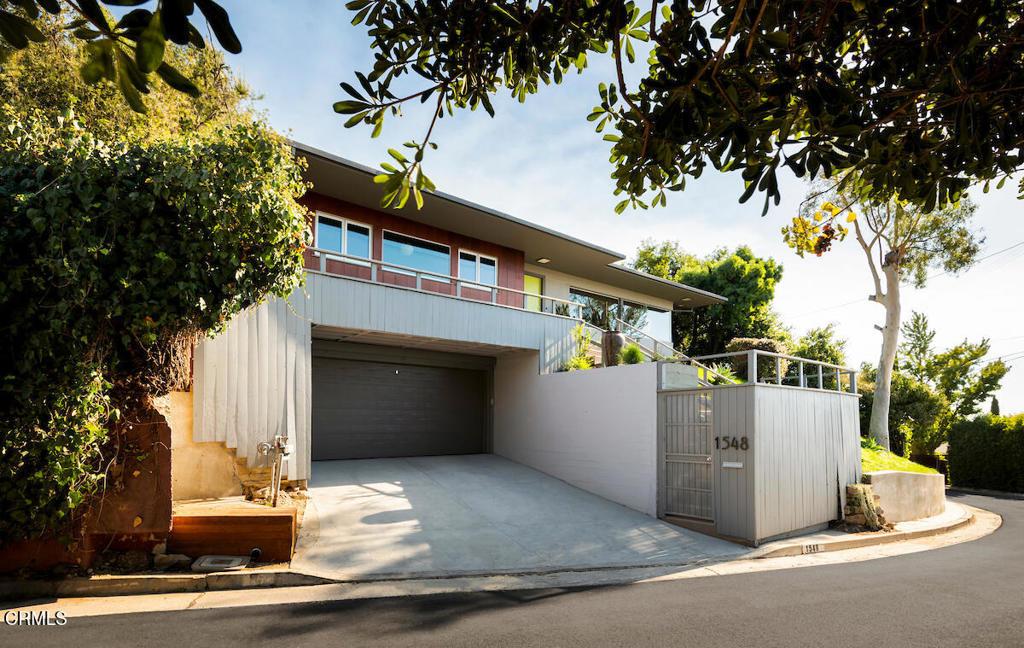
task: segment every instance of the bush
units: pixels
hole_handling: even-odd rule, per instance
[[[958,486],[1024,493],[1024,413],[1013,416],[981,416],[971,420],[957,422],[950,430],[948,464],[951,483]]]
[[[594,368],[594,362],[589,353],[592,340],[592,334],[585,324],[581,323],[573,327],[571,333],[574,343],[574,348],[573,353],[569,360],[562,366],[561,370],[565,371],[586,370]]]
[[[788,354],[788,348],[783,342],[770,338],[747,338],[737,337],[729,341],[725,347],[725,351],[729,353],[743,351],[755,350],[781,354]],[[757,373],[758,381],[774,381],[776,367],[773,358],[759,359]],[[730,362],[734,373],[745,380],[748,376],[746,355],[730,358]],[[784,360],[781,363],[781,372],[785,375],[789,362]]]
[[[646,362],[647,357],[637,343],[629,343],[624,346],[620,352],[620,362],[623,364],[637,364]]]
[[[4,434],[0,457],[0,541],[60,530],[83,501],[101,486],[112,451],[103,450],[110,418],[171,389],[187,386],[190,348],[197,337],[222,327],[232,316],[272,294],[287,295],[300,283],[307,228],[304,209],[295,201],[305,190],[298,167],[286,142],[257,123],[224,129],[202,138],[138,144],[108,144],[92,137],[69,118],[54,124],[39,118],[19,119],[7,107],[0,107],[0,212],[5,220],[0,233],[0,337],[0,428]]]

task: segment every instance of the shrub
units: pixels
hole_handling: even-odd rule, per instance
[[[948,464],[951,483],[955,486],[971,487],[1013,492],[1024,492],[1024,413],[1013,416],[1000,416],[984,415],[971,420],[957,422],[950,428]]]
[[[731,339],[726,345],[725,351],[729,353],[743,351],[756,350],[782,354],[788,354],[788,348],[783,342],[770,338],[746,338],[739,337]],[[759,381],[774,381],[776,367],[773,359],[761,359],[758,364],[757,376]],[[747,368],[747,357],[738,355],[730,360],[734,373],[746,380],[748,374]],[[780,365],[784,376],[788,366],[788,362],[783,360]]]
[[[301,282],[302,252],[307,236],[305,210],[294,201],[304,192],[300,168],[284,141],[257,123],[222,129],[200,139],[108,144],[92,137],[69,118],[55,124],[39,118],[18,119],[6,106],[0,111],[0,212],[5,220],[0,233],[0,311],[5,315],[0,322],[0,427],[4,435],[0,456],[0,541],[59,530],[83,502],[101,486],[111,453],[104,448],[109,420],[150,398],[187,385],[190,349],[196,337],[221,328],[232,316],[272,295],[288,295]]]
[[[708,374],[706,378],[711,384],[716,385],[742,384],[746,382],[745,379],[737,375],[733,370],[731,364],[725,363],[713,363],[709,368],[713,373]]]
[[[625,345],[620,352],[620,362],[623,364],[637,364],[645,362],[648,359],[638,344],[632,342]]]
[[[585,324],[581,323],[573,327],[571,333],[574,344],[574,348],[573,353],[569,360],[562,366],[562,371],[566,371],[585,370],[594,368],[594,362],[589,353],[592,340],[592,334]]]

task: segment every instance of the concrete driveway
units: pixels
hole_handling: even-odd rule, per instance
[[[310,498],[292,567],[303,572],[336,578],[384,576],[446,576],[464,574],[518,573],[570,569],[678,564],[743,555],[747,548],[672,526],[569,485],[557,479],[495,455],[458,456],[315,462],[309,490]]]

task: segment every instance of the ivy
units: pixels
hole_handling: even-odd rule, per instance
[[[8,124],[0,133],[0,212],[6,222],[0,232],[0,335],[5,340],[0,356],[0,541],[62,529],[74,512],[103,486],[108,423],[149,398],[188,384],[190,348],[198,336],[217,332],[234,315],[271,295],[286,296],[301,283],[302,252],[307,242],[306,211],[295,201],[305,190],[300,167],[286,143],[259,123],[224,127],[201,137],[136,144],[103,142],[79,126],[71,115],[55,122],[38,117],[18,118],[9,106],[0,107],[0,122]]]

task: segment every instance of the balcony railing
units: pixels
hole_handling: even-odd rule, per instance
[[[311,247],[306,249],[306,267],[307,271],[359,281],[448,296],[468,301],[490,303],[494,305],[547,314],[582,319],[583,305],[569,300],[544,295],[540,295],[502,286],[483,284],[446,274],[433,272],[379,260],[343,254],[329,250]]]
[[[757,350],[749,350],[709,355],[696,356],[691,359],[712,366],[727,363],[749,383],[776,384],[811,389],[818,389],[852,393],[857,394],[857,370],[832,364],[789,355]]]
[[[712,385],[733,384],[737,381],[716,371],[712,368],[676,349],[670,344],[654,337],[626,321],[616,318],[617,325],[624,335],[639,347],[643,353],[653,360],[670,360],[694,366],[697,371],[697,376],[701,385]]]

